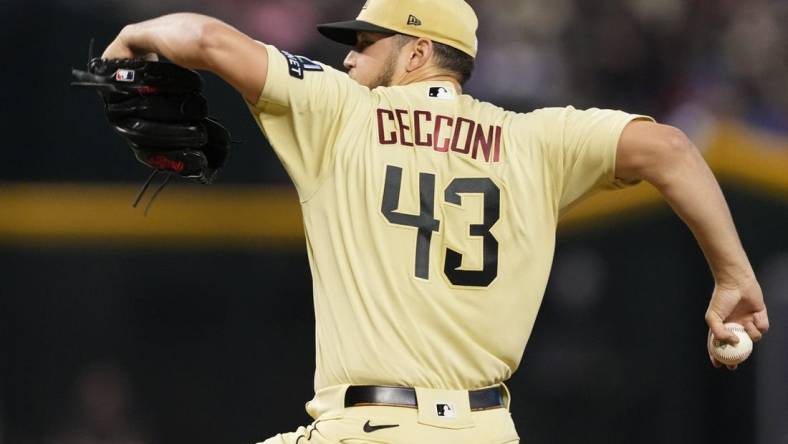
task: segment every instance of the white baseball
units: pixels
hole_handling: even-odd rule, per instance
[[[753,348],[753,343],[743,326],[737,323],[724,323],[725,329],[736,334],[739,340],[738,344],[730,344],[716,339],[713,333],[709,334],[707,346],[711,355],[721,363],[727,365],[738,365],[749,357]]]

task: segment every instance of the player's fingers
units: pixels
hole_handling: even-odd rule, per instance
[[[736,334],[724,328],[724,323],[714,312],[708,312],[705,317],[705,319],[711,331],[714,335],[716,339],[731,344],[738,344],[739,340]]]
[[[707,346],[708,356],[711,363],[715,368],[717,368],[721,367],[721,363],[714,358],[711,352],[711,345],[712,331],[709,329],[707,337]]]
[[[765,309],[764,311],[753,314],[754,324],[761,333],[766,333],[769,329],[769,324],[768,315]]]
[[[738,365],[726,365],[727,369],[733,371],[737,369]]]
[[[762,334],[758,328],[756,328],[755,324],[752,322],[747,322],[745,325],[745,329],[748,334],[752,340],[753,342],[757,342],[761,340],[762,338]]]

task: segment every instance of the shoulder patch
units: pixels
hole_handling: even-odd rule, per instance
[[[323,67],[319,64],[303,56],[295,55],[283,50],[279,51],[284,55],[288,62],[288,71],[291,76],[298,79],[304,79],[304,71],[324,71]]]

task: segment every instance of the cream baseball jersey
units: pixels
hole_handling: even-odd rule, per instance
[[[542,109],[525,114],[511,112],[458,93],[449,82],[425,82],[370,90],[330,67],[266,46],[269,57],[268,77],[258,102],[249,108],[295,183],[301,203],[313,284],[316,321],[316,390],[339,384],[375,384],[447,389],[476,389],[507,380],[519,365],[543,296],[553,256],[557,221],[561,211],[592,191],[623,186],[613,177],[618,138],[628,122],[641,117],[609,110]]]

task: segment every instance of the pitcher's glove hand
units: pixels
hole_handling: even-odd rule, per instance
[[[71,85],[96,89],[103,100],[107,117],[113,129],[125,139],[139,161],[155,170],[177,175],[206,184],[211,183],[224,164],[229,153],[230,134],[221,124],[207,116],[207,103],[201,93],[203,81],[197,72],[171,63],[136,59],[109,59],[93,58],[88,62],[87,71],[72,69],[75,80]]]

